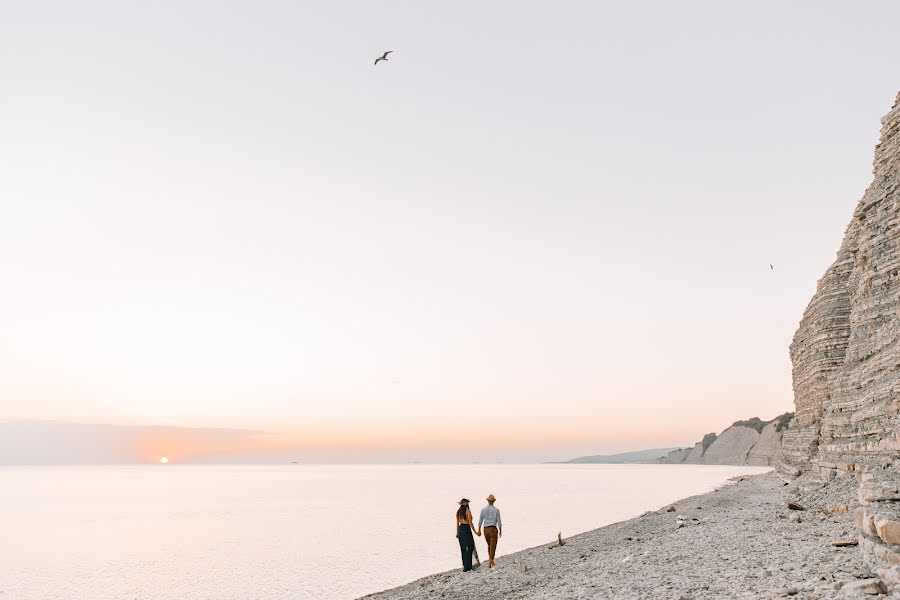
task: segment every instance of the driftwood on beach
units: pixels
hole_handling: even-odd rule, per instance
[[[561,534],[561,532],[558,532],[558,536],[557,537],[558,541],[555,543],[549,546],[548,549],[551,549],[563,546],[567,543],[562,539]]]

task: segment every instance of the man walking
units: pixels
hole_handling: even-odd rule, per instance
[[[481,510],[478,527],[480,535],[483,524],[484,528],[484,536],[488,546],[489,559],[488,564],[489,568],[493,568],[495,563],[494,559],[498,538],[502,536],[502,523],[499,509],[494,506],[495,496],[491,493],[487,498],[488,505]]]

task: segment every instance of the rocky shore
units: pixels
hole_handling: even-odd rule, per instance
[[[366,600],[411,600],[444,598],[454,600],[540,599],[733,598],[842,598],[863,597],[900,598],[900,587],[894,589],[898,571],[869,561],[858,551],[853,512],[858,491],[855,480],[834,481],[828,486],[788,483],[772,472],[760,476],[737,478],[716,491],[675,502],[673,512],[667,506],[633,519],[574,536],[563,547],[549,548],[552,543],[498,558],[498,566],[492,570],[483,567],[467,574],[457,570],[426,577],[401,587],[367,596]]]
[[[661,462],[762,464],[775,465],[777,472],[738,480],[712,493],[682,500],[671,510],[663,508],[634,519],[575,536],[563,547],[542,546],[500,558],[497,569],[438,574],[367,598],[374,600],[448,599],[727,598],[801,598],[900,597],[900,398],[900,93],[884,119],[873,165],[873,181],[856,207],[835,261],[819,282],[790,347],[796,415],[791,420],[786,414],[772,422],[739,421],[720,436],[711,433],[694,447],[670,453]]]
[[[719,437],[711,433],[694,447],[669,453],[661,462],[764,464],[776,466],[777,472],[738,481],[715,492],[680,501],[672,511],[664,509],[574,537],[564,547],[531,549],[501,558],[498,569],[439,574],[368,598],[400,600],[426,598],[474,599],[683,598],[778,598],[900,597],[900,322],[900,93],[884,118],[873,164],[873,180],[855,209],[836,259],[819,282],[790,347],[796,415],[766,423],[756,420],[737,422]]]

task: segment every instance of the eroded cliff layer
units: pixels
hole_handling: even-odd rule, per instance
[[[805,311],[790,348],[796,415],[789,430],[784,433],[782,471],[795,476],[805,472],[825,480],[841,474],[860,474],[861,499],[867,508],[860,509],[857,520],[863,536],[863,546],[887,559],[900,562],[900,554],[886,542],[900,540],[900,535],[892,535],[897,511],[893,498],[899,499],[896,462],[900,452],[900,277],[900,94],[892,109],[882,120],[881,138],[875,152],[873,181],[856,207],[835,261],[818,282],[817,291]]]
[[[817,291],[804,314],[791,346],[796,415],[783,441],[784,458],[787,464],[802,470],[812,467],[826,476],[868,468],[881,468],[893,463],[900,448],[900,403],[897,396],[900,385],[900,350],[898,346],[900,298],[900,231],[898,224],[900,197],[897,172],[900,167],[900,98],[898,94],[898,101],[884,118],[880,142],[875,151],[874,179],[856,208],[835,261],[818,283]]]

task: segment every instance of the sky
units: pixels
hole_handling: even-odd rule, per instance
[[[584,454],[690,444],[752,415],[767,419],[793,408],[788,345],[815,286],[834,256],[856,203],[871,180],[871,159],[880,124],[900,88],[899,4],[892,2],[348,2],[59,2],[0,0],[0,423],[49,422],[183,430],[185,441],[124,452],[122,460],[150,460],[167,453],[183,461],[221,456],[296,456],[301,460],[553,460]],[[8,462],[27,450],[24,443],[4,450]],[[212,439],[196,431],[235,431]],[[387,49],[390,61],[372,64]]]

